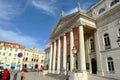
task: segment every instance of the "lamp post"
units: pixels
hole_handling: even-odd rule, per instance
[[[7,57],[5,57],[5,66],[6,68],[7,61]]]
[[[120,48],[120,37],[119,35],[117,42]]]
[[[20,70],[20,58],[18,61],[18,64],[17,64],[19,68],[19,72]]]
[[[75,47],[73,47],[72,51],[74,59],[74,67],[73,72],[77,72],[76,65],[76,59],[77,51]]]

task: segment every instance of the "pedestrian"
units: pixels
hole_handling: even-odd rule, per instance
[[[20,73],[21,80],[25,80],[25,73],[23,69]]]
[[[17,71],[14,75],[14,76],[13,80],[17,80]]]
[[[44,68],[41,64],[40,71],[41,72],[42,72]]]
[[[0,80],[2,79],[2,71],[0,71]]]
[[[8,69],[4,69],[3,73],[2,74],[2,80],[10,80],[10,73]]]

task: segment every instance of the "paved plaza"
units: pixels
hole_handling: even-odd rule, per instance
[[[25,75],[25,80],[58,80],[60,79],[56,79],[52,77],[43,75],[41,72],[26,72]],[[19,72],[11,72],[11,79],[9,80],[20,80],[20,77]]]

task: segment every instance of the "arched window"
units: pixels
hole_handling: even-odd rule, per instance
[[[110,5],[111,6],[112,6],[119,2],[120,0],[113,0]]]
[[[111,48],[109,36],[106,32],[106,34],[104,34],[104,37],[105,49],[110,49]]]
[[[99,14],[105,11],[105,8],[102,8],[99,10]]]
[[[120,27],[118,30],[118,36],[120,36]]]
[[[113,59],[110,57],[108,57],[107,60],[108,64],[108,68],[109,72],[114,72],[114,66]]]

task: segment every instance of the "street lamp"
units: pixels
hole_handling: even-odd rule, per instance
[[[20,70],[20,59],[18,62],[19,72]]]
[[[117,42],[120,48],[120,37],[119,35]]]
[[[6,68],[7,61],[7,57],[5,57],[5,66]]]
[[[74,59],[74,67],[73,72],[77,72],[76,65],[76,59],[77,51],[75,47],[73,47],[72,51]]]

